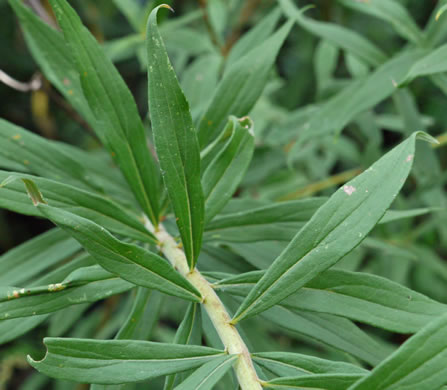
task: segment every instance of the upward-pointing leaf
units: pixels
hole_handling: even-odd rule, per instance
[[[157,26],[157,14],[160,7],[169,7],[165,5],[161,5],[153,10],[149,16],[147,34],[148,66],[148,89],[150,114],[155,143],[164,181],[175,213],[185,253],[191,269],[195,264],[201,247],[204,218],[204,203],[200,177],[200,154],[195,129],[193,125],[188,103],[179,85],[177,78],[168,58],[165,46]]]
[[[179,273],[162,258],[156,254],[146,250],[141,247],[118,240],[102,227],[93,222],[61,209],[50,206],[46,203],[35,183],[27,179],[23,179],[29,195],[35,205],[43,215],[75,238],[92,256],[103,268],[134,284],[161,291],[167,294],[176,296],[193,301],[200,301],[200,293]]]
[[[282,45],[289,33],[293,25],[293,21],[285,22],[285,24],[261,44],[249,51],[229,67],[218,86],[214,95],[205,113],[201,119],[199,125],[198,132],[201,149],[205,147],[218,136],[223,129],[228,120],[229,115],[240,117],[246,116],[253,107],[260,96],[268,80],[271,69]]]
[[[334,24],[316,21],[303,16],[299,9],[295,6],[291,0],[279,0],[279,3],[287,16],[296,20],[298,24],[310,32],[324,39],[354,55],[368,64],[373,66],[377,66],[386,61],[386,54],[373,44],[362,36],[344,27]]]
[[[291,242],[269,268],[240,306],[234,318],[234,322],[261,312],[276,304],[302,287],[309,281],[334,264],[358,245],[380,220],[400,190],[412,167],[416,138],[427,137],[424,133],[414,133],[413,135],[389,152],[366,171],[341,188],[315,213],[311,219],[298,233]]]
[[[128,88],[115,67],[104,53],[96,40],[83,25],[79,17],[65,0],[51,0],[51,4],[71,51],[73,59],[79,73],[84,94],[98,123],[95,127],[98,136],[117,162],[134,194],[144,211],[154,224],[158,223],[159,200],[158,187],[158,175],[155,164],[148,149],[145,131],[134,100]]]

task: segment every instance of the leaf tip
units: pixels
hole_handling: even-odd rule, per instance
[[[162,4],[158,7],[160,8],[164,8],[168,9],[173,13],[175,13],[175,11],[172,7],[167,4]]]
[[[22,180],[24,184],[29,197],[30,197],[34,205],[34,206],[38,206],[40,204],[47,204],[42,195],[36,184],[31,180],[27,179],[20,179]]]
[[[428,142],[436,145],[441,143],[438,140],[427,133],[422,131],[420,131],[416,133],[416,139]]]

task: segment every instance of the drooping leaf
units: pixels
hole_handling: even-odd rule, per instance
[[[439,318],[429,323],[419,332],[406,341],[403,345],[361,380],[350,388],[350,390],[364,390],[375,389],[388,390],[401,388],[410,390],[423,389],[437,389],[446,384],[447,384],[447,369],[445,363],[447,352],[447,315],[444,315]]]
[[[421,31],[406,8],[400,3],[394,0],[368,0],[368,2],[361,2],[353,0],[337,0],[342,4],[353,9],[376,17],[385,21],[391,24],[399,35],[417,45],[423,45],[424,37]]]
[[[94,258],[103,268],[130,282],[144,287],[156,289],[171,295],[194,301],[200,300],[200,293],[165,260],[156,254],[136,245],[123,242],[115,238],[104,228],[91,221],[61,209],[46,204],[34,182],[25,179],[24,181],[29,195],[42,214],[75,238]]]
[[[389,152],[367,170],[338,190],[298,233],[288,246],[275,261],[243,302],[234,317],[235,322],[263,311],[279,302],[299,289],[316,276],[334,264],[358,245],[380,220],[400,190],[411,169],[414,156],[416,139],[427,136],[423,133],[414,133],[413,135]]]
[[[180,87],[173,69],[169,61],[164,44],[157,26],[157,13],[161,6],[152,11],[149,17],[147,33],[148,68],[148,89],[150,114],[155,144],[160,163],[162,174],[177,221],[184,249],[190,268],[194,267],[201,247],[204,216],[204,204],[200,178],[200,154],[195,130],[189,110],[189,106]]]
[[[306,17],[296,7],[291,0],[279,0],[280,5],[287,16],[295,21],[308,31],[318,36],[356,56],[370,65],[377,66],[386,61],[387,56],[376,46],[360,35],[348,29],[338,25],[329,23],[316,21]]]
[[[43,360],[35,361],[28,356],[28,360],[31,365],[43,374],[56,378],[86,383],[111,384],[119,384],[129,382],[135,382],[196,368],[216,358],[220,358],[225,352],[210,348],[199,346],[186,346],[182,345],[130,340],[105,340],[45,338],[44,342],[48,350]]]
[[[235,192],[247,170],[251,160],[254,150],[254,144],[253,123],[249,117],[238,119],[232,116],[230,116],[226,131],[231,131],[231,137],[207,167],[202,178],[202,183],[205,201],[205,212],[206,216],[205,221],[210,221],[226,204]]]
[[[198,369],[183,382],[179,385],[175,387],[175,390],[212,390],[214,386],[232,366],[237,358],[237,355],[226,355],[209,362],[205,364]]]
[[[129,185],[142,208],[154,224],[158,224],[159,195],[158,190],[158,173],[153,159],[147,146],[146,134],[134,100],[126,84],[112,63],[106,56],[96,40],[84,26],[76,13],[65,0],[52,0],[51,4],[69,46],[73,60],[80,76],[81,85],[86,99],[98,123],[95,127],[95,131],[121,169]]]
[[[229,116],[233,115],[237,117],[247,116],[260,96],[268,80],[270,71],[281,47],[289,33],[294,23],[289,21],[262,43],[249,51],[232,65],[226,72],[223,78],[220,82],[208,107],[201,119],[198,128],[198,136],[201,149],[205,148],[210,142],[214,141],[223,130]]]

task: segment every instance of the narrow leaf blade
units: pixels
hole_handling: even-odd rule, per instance
[[[148,71],[148,84],[149,106],[155,145],[159,159],[163,177],[176,217],[185,253],[191,269],[195,264],[200,250],[202,239],[204,215],[204,205],[202,189],[200,179],[200,154],[195,129],[193,125],[188,103],[180,87],[174,71],[171,65],[161,36],[157,26],[157,13],[161,6],[152,11],[149,17],[147,33]]]

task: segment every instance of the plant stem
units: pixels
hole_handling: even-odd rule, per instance
[[[262,386],[258,378],[248,349],[237,330],[235,326],[231,324],[231,318],[221,301],[207,280],[201,274],[197,268],[190,270],[184,252],[179,247],[177,243],[174,239],[164,228],[160,223],[156,230],[146,217],[145,227],[155,235],[159,242],[159,248],[175,269],[183,275],[201,294],[203,298],[203,305],[228,353],[239,355],[234,367],[240,386],[242,390],[261,390]]]

